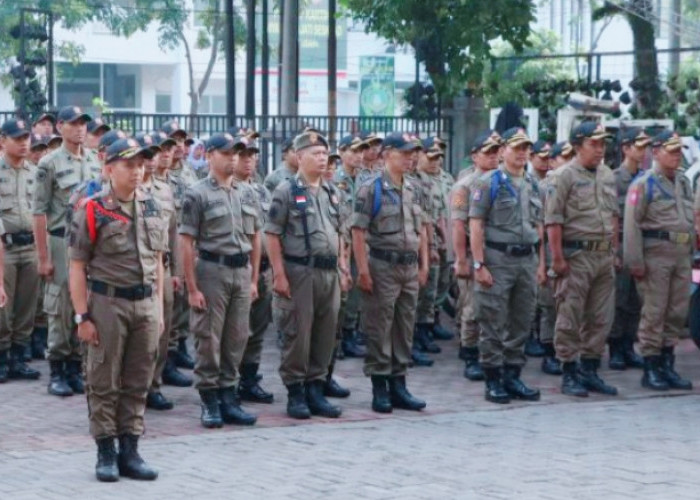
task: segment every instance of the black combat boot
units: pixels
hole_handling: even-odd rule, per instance
[[[35,359],[45,359],[45,353],[47,346],[47,339],[48,331],[46,327],[35,327],[31,335],[31,345],[32,357]]]
[[[392,413],[392,405],[388,385],[389,376],[379,375],[372,375],[371,378],[373,397],[372,402],[372,411],[379,413]]]
[[[131,434],[124,434],[119,436],[119,444],[118,467],[120,476],[128,477],[132,479],[143,480],[155,480],[158,476],[158,472],[147,464],[140,456],[138,452],[138,444],[139,436]]]
[[[411,353],[413,366],[421,366],[428,367],[433,366],[434,360],[429,357],[426,353],[421,352],[414,342]]]
[[[458,351],[458,359],[465,361],[467,360],[468,353],[469,347],[461,346],[460,344],[460,347]]]
[[[542,359],[541,368],[542,372],[551,375],[562,375],[562,370],[561,365],[558,359],[556,359],[554,347],[552,343],[548,342],[549,343],[541,343],[545,351],[545,355]]]
[[[8,373],[8,378],[11,379],[36,380],[40,377],[40,372],[31,368],[25,364],[24,356],[25,346],[17,344],[13,344],[10,350],[10,357]]]
[[[60,360],[52,360],[49,362],[50,366],[50,381],[48,387],[48,393],[54,395],[64,397],[74,395],[73,391],[67,383],[65,376],[64,361]]]
[[[432,325],[428,323],[416,323],[414,331],[414,345],[417,345],[420,351],[436,354],[441,352],[441,348],[433,341],[431,329]]]
[[[468,347],[460,348],[460,350],[464,349],[463,358],[465,362],[464,377],[472,381],[480,381],[484,380],[484,373],[481,365],[479,361],[479,348],[475,346],[473,347]]]
[[[366,355],[366,350],[365,346],[358,344],[356,332],[352,329],[345,329],[344,327],[341,342],[341,347],[344,357],[351,358],[364,358]]]
[[[426,402],[413,396],[406,388],[406,376],[392,376],[388,378],[391,401],[391,405],[396,408],[414,411],[420,411],[426,407]]]
[[[75,394],[84,394],[85,392],[84,383],[82,375],[82,365],[81,360],[68,360],[66,363],[66,381]]]
[[[641,380],[641,384],[643,387],[659,391],[666,391],[670,388],[669,384],[661,371],[661,356],[655,355],[644,357],[644,373]]]
[[[333,357],[330,366],[329,364],[328,372],[324,386],[324,394],[326,397],[339,398],[346,398],[350,396],[351,392],[347,388],[343,387],[333,378],[334,364]]]
[[[510,403],[510,394],[504,389],[503,380],[502,369],[498,367],[483,367],[485,382],[485,399],[491,402],[501,404],[506,404]]]
[[[312,416],[306,400],[306,391],[303,383],[294,383],[286,386],[288,391],[287,413],[291,418],[298,419],[308,419]]]
[[[218,399],[217,389],[206,389],[199,391],[201,402],[201,415],[200,420],[203,427],[208,428],[220,428],[223,426],[223,422]]]
[[[684,379],[676,372],[674,368],[675,362],[674,347],[663,347],[661,355],[660,373],[667,382],[670,388],[675,389],[688,390],[692,390],[692,383],[690,380]]]
[[[623,339],[622,343],[622,347],[624,359],[625,363],[628,368],[635,368],[640,369],[644,367],[644,361],[642,357],[634,351],[634,340],[633,336],[628,336]]]
[[[238,389],[238,394],[241,400],[252,402],[269,404],[273,403],[274,398],[273,394],[264,390],[259,383],[258,377],[259,363],[245,363],[240,365],[240,379]]]
[[[454,338],[454,334],[441,325],[440,318],[439,309],[435,308],[434,322],[432,326],[432,333],[435,340],[451,340]]]
[[[223,422],[228,424],[247,425],[254,425],[258,417],[245,411],[241,408],[235,386],[225,388],[220,388],[218,393],[219,399],[220,411]]]
[[[600,359],[591,358],[587,359],[582,358],[580,362],[579,371],[579,379],[582,385],[589,391],[596,392],[608,395],[617,395],[618,393],[616,388],[607,384],[598,376],[597,371],[600,365]]]
[[[609,358],[608,365],[611,370],[619,370],[617,371],[625,370],[627,367],[625,360],[623,342],[623,338],[609,338],[608,342],[609,348]]]
[[[4,383],[8,381],[9,361],[9,350],[0,351],[0,383]]]
[[[505,365],[503,371],[503,386],[504,388],[511,398],[532,401],[536,401],[540,399],[540,391],[535,389],[530,388],[524,384],[520,378],[521,371],[521,367],[514,365]]]
[[[31,343],[29,343],[21,347],[23,348],[21,359],[26,363],[27,363],[31,362],[33,358],[32,355]]]
[[[532,334],[527,340],[525,344],[524,351],[527,356],[532,357],[543,357],[545,353],[543,348],[538,339]]]
[[[162,411],[170,410],[174,408],[174,403],[166,398],[160,391],[154,391],[148,393],[146,403],[146,408]]]
[[[193,385],[193,381],[192,378],[184,374],[177,369],[175,359],[178,354],[174,351],[170,351],[167,356],[162,375],[162,381],[164,385],[169,385],[179,387],[189,387]]]
[[[562,379],[561,392],[567,395],[579,397],[588,397],[588,390],[580,383],[576,362],[564,362],[562,365],[562,372],[563,374]]]
[[[195,364],[192,358],[189,354],[187,349],[186,338],[180,338],[178,341],[178,346],[176,351],[173,351],[174,355],[174,361],[176,367],[181,368],[192,370]]]
[[[324,395],[324,389],[325,381],[314,380],[306,383],[307,403],[308,407],[312,415],[321,416],[331,418],[337,418],[341,416],[342,410],[338,407],[330,404]]]
[[[96,438],[97,450],[97,463],[95,469],[96,478],[102,482],[116,482],[119,478],[119,470],[117,464],[117,452],[115,447],[114,436],[106,436],[108,437]]]

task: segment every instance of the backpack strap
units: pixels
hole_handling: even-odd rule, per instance
[[[305,245],[307,253],[307,256],[311,256],[311,248],[309,231],[308,226],[307,213],[308,197],[306,188],[298,185],[295,179],[291,179],[290,181],[292,185],[292,194],[296,208],[300,211],[304,235]]]
[[[373,219],[379,212],[381,208],[382,200],[382,180],[380,175],[374,180],[374,186],[373,201],[371,217]]]

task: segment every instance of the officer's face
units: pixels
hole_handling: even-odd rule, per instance
[[[299,161],[299,167],[303,172],[312,176],[321,176],[327,170],[329,153],[325,146],[312,146],[303,149],[296,153]]]
[[[99,145],[100,138],[107,132],[103,128],[99,128],[92,133],[87,133],[85,144],[86,147],[92,149],[97,149]]]
[[[44,136],[49,136],[53,134],[53,124],[49,119],[45,119],[35,124],[32,128],[32,132]]]
[[[138,185],[142,183],[144,175],[144,157],[138,156],[127,160],[118,160],[108,164],[108,175],[114,187],[119,190],[126,191],[132,191],[136,189]]]
[[[170,144],[161,146],[161,151],[158,156],[158,169],[164,170],[172,167],[173,161],[173,150],[176,147]]]
[[[30,150],[28,157],[30,161],[36,165],[45,154],[47,153],[48,149],[47,147],[39,147],[41,148],[36,148],[32,150]]]
[[[381,151],[381,143],[375,143],[377,144],[372,144],[369,148],[365,149],[363,155],[364,161],[368,163],[372,163],[376,161]]]
[[[674,170],[679,168],[682,162],[682,155],[681,148],[676,149],[671,151],[665,148],[662,147],[654,149],[654,158],[659,166],[661,168],[667,170]]]
[[[536,154],[532,154],[531,157],[531,162],[534,169],[538,171],[543,172],[549,170],[549,158],[543,158]]]
[[[625,158],[628,158],[632,161],[639,163],[643,161],[645,157],[647,149],[647,146],[638,146],[633,144],[623,146],[623,151]]]
[[[151,174],[152,176],[155,171],[158,163],[158,154],[151,159],[145,159],[144,162],[144,172],[150,176]]]
[[[250,178],[254,174],[255,168],[256,154],[252,151],[244,151],[239,153],[237,163],[235,170],[236,174],[241,178],[246,179]]]
[[[2,149],[5,153],[6,156],[12,159],[21,159],[26,158],[29,154],[30,145],[31,139],[29,134],[25,135],[25,136],[14,138],[3,136],[1,140],[2,144]]]
[[[581,145],[577,146],[576,152],[578,160],[583,167],[588,168],[597,167],[603,161],[605,154],[605,148],[606,144],[604,139],[598,139],[586,138]]]
[[[408,173],[413,171],[418,159],[418,153],[416,150],[412,151],[401,151],[394,149],[389,149],[384,151],[383,155],[386,167],[389,172],[396,174]]]
[[[87,123],[83,118],[72,122],[59,122],[57,126],[59,132],[65,142],[77,145],[81,145],[85,142],[87,134]]]
[[[359,167],[362,161],[363,155],[362,150],[353,150],[349,148],[344,151],[341,154],[343,165],[344,165],[351,169],[355,169]]]
[[[299,162],[298,157],[295,151],[290,149],[286,154],[285,159],[284,159],[287,164],[290,168],[294,170],[298,169],[299,165]]]
[[[323,175],[324,179],[329,182],[332,182],[333,180],[334,175],[336,171],[336,161],[338,161],[334,158],[333,160],[329,160],[327,167]]]
[[[171,138],[175,139],[176,144],[173,148],[173,159],[176,161],[182,159],[185,155],[185,148],[186,150],[185,141],[185,137],[179,134],[178,134]]]
[[[500,147],[493,147],[486,150],[481,150],[471,155],[476,168],[486,171],[495,169],[498,165],[500,157]]]
[[[512,168],[524,168],[526,165],[530,150],[530,146],[527,142],[523,144],[515,145],[506,145],[503,150],[503,160],[506,165]]]
[[[233,175],[234,171],[237,166],[239,157],[233,150],[228,151],[214,150],[207,154],[209,162],[210,170],[220,175],[227,177]]]

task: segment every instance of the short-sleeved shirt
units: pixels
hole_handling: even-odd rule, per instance
[[[372,248],[390,251],[406,252],[411,251],[418,252],[420,244],[420,233],[425,220],[422,209],[423,197],[419,184],[405,175],[401,187],[394,185],[388,173],[384,172],[381,176],[371,179],[360,186],[356,194],[355,208],[352,221],[352,227],[367,230],[367,244]],[[381,195],[375,198],[376,189],[381,189]],[[374,199],[379,201],[378,206]]]
[[[66,224],[66,213],[72,192],[82,183],[88,180],[100,178],[101,174],[101,166],[96,155],[92,150],[84,149],[81,157],[71,154],[63,145],[44,156],[39,162],[36,175],[36,187],[34,192],[33,205],[34,215],[47,215],[47,227],[49,231],[65,228]]]
[[[70,197],[66,210],[66,226],[65,237],[67,242],[69,242],[72,226],[72,222],[75,213],[84,199],[91,198],[105,190],[108,192],[110,188],[109,181],[99,178],[97,179],[91,179],[84,182],[74,189]]]
[[[257,197],[259,205],[262,226],[264,227],[267,219],[272,200],[272,195],[262,182],[255,181],[251,181],[250,185]],[[263,257],[268,255],[266,242],[266,238],[261,238],[261,249]]]
[[[147,184],[142,185],[143,190],[154,197],[158,202],[162,211],[163,217],[167,222],[169,264],[174,274],[179,275],[180,267],[177,263],[179,254],[177,244],[178,243],[177,232],[178,217],[175,207],[174,198],[171,187],[166,180],[153,176]]]
[[[595,168],[588,169],[580,165],[575,158],[568,163],[553,171],[549,178],[546,196],[545,225],[562,224],[562,240],[581,241],[610,241],[613,233],[613,219],[618,216],[617,193],[614,178],[610,169],[602,164]]]
[[[661,243],[658,238],[644,238],[643,231],[648,230],[686,234],[687,241],[683,244],[689,252],[696,238],[689,236],[694,234],[693,192],[690,182],[682,172],[678,171],[672,180],[665,176],[658,167],[654,166],[633,182],[629,189],[626,201],[624,228],[624,264],[630,267],[636,267],[643,264],[643,249]]]
[[[175,207],[179,214],[182,207],[186,190],[198,181],[198,179],[189,165],[182,161],[180,161],[171,168],[167,174],[167,181],[171,188],[173,194]]]
[[[353,210],[356,187],[355,179],[346,172],[340,165],[335,173],[333,181],[339,193],[340,203],[340,207],[341,223],[344,223],[343,233],[344,237],[349,238],[349,223]]]
[[[251,252],[252,248],[250,238],[263,226],[257,195],[247,182],[234,182],[230,188],[222,187],[215,178],[210,176],[196,183],[186,191],[180,216],[179,234],[189,235],[196,240],[199,249],[222,255],[232,255]]]
[[[624,161],[618,168],[613,171],[613,175],[615,180],[617,194],[618,212],[620,219],[620,230],[622,231],[626,199],[629,188],[633,181],[644,173],[643,170],[639,169],[636,174],[632,174],[625,166]]]
[[[31,232],[33,225],[33,218],[32,201],[35,187],[36,167],[25,161],[17,168],[11,167],[4,157],[0,157],[0,215],[5,229],[8,233]]]
[[[290,179],[294,178],[296,174],[295,172],[291,170],[285,162],[282,162],[277,169],[272,172],[265,178],[264,185],[272,194],[278,186],[283,182]]]
[[[161,253],[167,251],[167,222],[164,218],[159,203],[152,197],[140,189],[136,191],[131,210],[125,210],[111,190],[106,190],[82,202],[75,213],[71,226],[71,237],[69,243],[69,259],[86,262],[88,274],[91,280],[101,281],[116,287],[128,287],[143,284],[153,284],[156,279]]]
[[[297,173],[294,178],[283,182],[273,192],[272,201],[264,232],[280,236],[284,253],[293,257],[318,256],[338,256],[339,248],[340,214],[340,202],[335,186],[324,181],[315,189],[309,186],[301,173]],[[304,216],[306,220],[309,248],[307,248],[304,225]]]
[[[471,190],[469,218],[484,219],[485,240],[498,243],[515,244],[536,244],[539,240],[538,225],[542,223],[542,206],[536,181],[527,173],[520,177],[512,176],[503,166],[498,169],[485,173],[474,180]]]
[[[473,169],[466,175],[456,182],[452,189],[450,196],[450,216],[451,220],[458,220],[464,222],[468,232],[469,206],[471,195],[471,188],[475,180],[487,172],[477,169]]]

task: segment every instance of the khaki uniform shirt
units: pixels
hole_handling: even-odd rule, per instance
[[[211,176],[198,182],[186,191],[180,218],[179,233],[191,236],[196,240],[198,249],[227,256],[243,253],[250,253],[252,249],[250,238],[261,228],[262,220],[257,196],[248,183],[235,181],[230,189],[220,186],[217,180]]]
[[[629,267],[639,267],[644,264],[644,248],[663,244],[662,240],[655,238],[644,238],[642,231],[649,230],[670,232],[672,238],[682,238],[675,243],[684,246],[690,251],[694,245],[694,229],[693,196],[690,182],[680,170],[676,174],[674,180],[667,178],[656,165],[631,184],[626,201],[624,228],[624,264]]]
[[[173,192],[175,207],[178,212],[181,210],[185,193],[187,189],[198,181],[198,179],[189,165],[182,161],[180,161],[177,166],[174,166],[168,171],[167,180]]]
[[[69,253],[70,259],[86,262],[89,276],[91,280],[101,281],[116,287],[129,287],[137,285],[155,283],[161,253],[167,251],[167,223],[163,216],[159,203],[151,196],[138,188],[136,192],[131,211],[125,211],[111,190],[107,190],[81,203],[72,222]],[[91,204],[95,223],[95,232],[92,236],[88,217]]]
[[[338,256],[339,248],[340,214],[340,202],[335,187],[323,181],[315,194],[299,172],[294,178],[279,185],[272,195],[272,202],[264,232],[281,236],[284,254],[296,257],[315,256]],[[304,211],[306,216],[310,248],[307,248],[303,220]]]
[[[340,203],[341,233],[347,244],[351,244],[350,221],[352,216],[355,196],[356,186],[355,179],[352,177],[340,166],[335,173],[334,178],[334,183],[338,191]]]
[[[584,168],[574,159],[550,173],[546,196],[545,225],[558,224],[562,225],[562,239],[576,241],[611,241],[613,234],[613,219],[619,215],[619,209],[617,205],[617,194],[614,178],[610,169],[602,164],[591,170]]]
[[[167,222],[168,238],[168,264],[171,269],[173,274],[180,275],[179,257],[177,231],[178,219],[173,192],[167,181],[156,177],[152,176],[149,183],[141,187],[144,191],[154,197],[159,204],[164,218]]]
[[[267,221],[268,215],[272,200],[272,196],[268,189],[260,182],[254,181],[250,183],[250,185],[257,197],[259,205],[261,222],[263,228]],[[267,257],[268,253],[267,249],[266,238],[261,238],[261,255]]]
[[[510,244],[535,244],[539,241],[538,224],[542,224],[542,205],[536,182],[529,174],[525,173],[523,177],[517,178],[513,177],[506,172],[505,167],[501,167],[480,176],[473,181],[470,201],[469,218],[484,219],[485,241]]]
[[[450,219],[462,221],[468,234],[469,234],[469,206],[471,195],[471,190],[472,186],[477,179],[486,172],[474,169],[457,181],[453,187],[450,196]]]
[[[3,156],[0,160],[0,216],[7,233],[31,232],[33,225],[32,199],[34,194],[35,187],[36,167],[25,160],[19,168],[12,168]]]
[[[406,252],[411,251],[418,252],[420,244],[420,232],[425,220],[422,208],[423,196],[418,183],[405,175],[402,187],[395,186],[391,180],[388,173],[384,172],[381,176],[381,204],[373,217],[376,184],[374,180],[362,184],[358,190],[356,196],[355,209],[352,221],[352,228],[367,229],[367,244],[372,248],[390,251]]]
[[[296,173],[289,168],[286,163],[282,162],[277,169],[272,172],[265,178],[264,185],[272,194],[278,186],[283,182],[287,180],[291,179],[295,177]]]
[[[81,183],[91,179],[99,179],[101,175],[101,166],[96,155],[92,150],[84,149],[81,157],[74,156],[63,145],[44,156],[39,163],[36,176],[36,187],[34,192],[33,205],[34,215],[47,215],[47,229],[50,231],[66,227],[66,212],[69,207],[69,200],[72,193]]]
[[[612,172],[615,179],[617,194],[618,211],[620,219],[620,230],[622,231],[626,200],[627,194],[630,186],[633,181],[644,173],[641,169],[634,176],[625,166],[624,161],[617,169]]]

